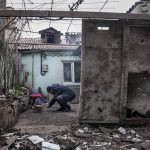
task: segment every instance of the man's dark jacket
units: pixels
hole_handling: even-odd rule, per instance
[[[52,86],[48,86],[47,89],[48,93],[49,92],[51,91],[54,96],[50,103],[49,104],[50,106],[54,105],[55,101],[56,103],[57,97],[57,96],[66,94],[71,95],[69,96],[73,98],[72,99],[76,97],[76,96],[73,90],[66,86],[57,84],[53,84]]]

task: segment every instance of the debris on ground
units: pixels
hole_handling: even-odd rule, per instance
[[[2,130],[1,129],[0,142],[0,149],[4,148],[16,150],[26,150],[30,149],[35,150],[88,150],[141,150],[149,150],[150,148],[150,129],[148,128],[134,128],[112,127],[95,127],[88,125],[74,125],[65,131],[62,131],[54,133],[50,135],[34,135],[26,133],[27,134],[23,134],[18,131],[10,132],[6,133]]]
[[[42,150],[60,150],[60,146],[56,144],[46,142],[42,142]]]
[[[126,130],[124,128],[120,127],[119,129],[118,127],[118,131],[122,134],[126,134]]]
[[[31,136],[27,138],[34,144],[34,145],[40,143],[44,141],[44,139],[38,136]]]

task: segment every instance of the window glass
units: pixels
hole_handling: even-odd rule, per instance
[[[75,82],[78,83],[80,82],[80,78],[81,68],[81,62],[74,62],[74,70],[75,78]]]
[[[52,34],[48,34],[47,37],[48,35],[47,39],[47,43],[55,43],[55,36]]]
[[[63,64],[64,66],[64,82],[71,82],[71,63],[65,63]]]

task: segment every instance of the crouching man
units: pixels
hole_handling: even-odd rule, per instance
[[[57,102],[60,106],[60,108],[56,111],[62,111],[67,112],[71,111],[71,108],[69,104],[68,106],[68,102],[72,101],[76,96],[73,90],[66,86],[61,85],[57,84],[53,84],[55,85],[49,86],[47,88],[47,92],[53,95],[53,97],[48,106],[49,109],[52,105],[54,105],[56,101],[57,101]]]

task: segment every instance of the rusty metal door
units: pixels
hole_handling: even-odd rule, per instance
[[[81,89],[80,110],[79,119],[81,123],[119,123],[120,119],[120,106],[121,88],[122,64],[123,40],[123,24],[118,21],[113,21],[87,20],[83,20],[83,31],[82,35],[83,37],[82,42],[83,40],[82,55],[82,70],[81,74],[82,78],[81,85]]]

